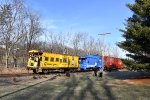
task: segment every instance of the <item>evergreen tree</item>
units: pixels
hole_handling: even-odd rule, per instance
[[[133,13],[132,17],[131,17],[126,20],[125,29],[125,30],[120,29],[122,30],[119,31],[123,32],[123,35],[122,35],[125,39],[125,41],[119,42],[118,45],[121,48],[129,52],[127,55],[129,57],[133,59],[138,63],[145,64],[150,66],[150,1],[148,0],[135,0],[135,3],[133,4],[127,4],[127,6]]]

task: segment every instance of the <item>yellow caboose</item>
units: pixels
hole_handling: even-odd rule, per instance
[[[27,69],[32,70],[33,70],[34,73],[42,72],[46,73],[50,71],[51,70],[61,70],[65,71],[74,70],[78,70],[79,68],[78,60],[78,56],[65,55],[52,53],[45,52],[41,52],[37,50],[30,50],[29,52],[30,58],[29,56],[28,62]]]

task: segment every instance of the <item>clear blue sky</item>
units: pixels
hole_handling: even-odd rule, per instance
[[[105,38],[105,43],[108,43],[113,45],[117,42],[123,40],[121,36],[122,33],[118,31],[118,29],[122,29],[126,26],[123,24],[128,17],[132,16],[132,13],[126,6],[127,3],[134,3],[134,0],[26,0],[27,5],[31,6],[34,10],[38,11],[41,16],[41,19],[43,23],[47,28],[53,32],[63,32],[61,33],[70,32],[74,33],[77,32],[86,32],[91,35],[95,38],[97,39],[98,37],[97,33],[102,33],[109,32],[112,34]]]

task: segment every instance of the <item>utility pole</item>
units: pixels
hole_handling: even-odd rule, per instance
[[[102,72],[104,69],[104,36],[108,34],[112,34],[110,33],[102,33],[97,35],[101,35],[102,37]]]

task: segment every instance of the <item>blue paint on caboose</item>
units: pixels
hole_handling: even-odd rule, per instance
[[[101,69],[102,67],[102,58],[101,60],[100,56],[96,55],[87,55],[85,56],[80,56],[79,58],[79,62],[80,70],[84,70],[85,71],[91,69],[96,69],[94,68],[98,69]]]

